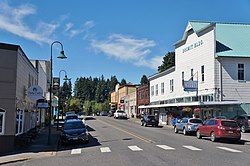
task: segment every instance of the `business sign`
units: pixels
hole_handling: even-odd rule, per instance
[[[46,102],[38,102],[37,107],[38,108],[40,109],[45,108],[45,109],[49,107],[48,103]]]
[[[191,81],[183,81],[183,85],[184,91],[197,91],[198,89],[198,81],[193,81],[189,80]]]
[[[32,100],[36,100],[44,98],[43,97],[43,91],[41,87],[37,85],[36,85],[29,87],[27,91],[27,97],[28,97]]]

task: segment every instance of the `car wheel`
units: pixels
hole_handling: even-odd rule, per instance
[[[246,132],[245,126],[241,126],[241,132],[244,133]]]
[[[210,138],[212,142],[215,142],[216,141],[216,137],[214,132],[213,131],[210,135]]]
[[[201,134],[199,130],[197,130],[196,135],[197,138],[200,139],[202,138]]]
[[[187,132],[185,128],[183,130],[183,134],[186,135],[187,135]]]
[[[178,133],[178,130],[175,126],[174,128],[174,132],[177,133]]]
[[[145,123],[141,122],[141,126],[145,125],[143,124]]]

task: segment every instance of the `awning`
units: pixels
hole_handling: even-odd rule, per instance
[[[173,107],[180,107],[184,106],[182,107],[191,106],[203,106],[220,105],[229,105],[242,104],[242,102],[236,101],[217,101],[213,102],[199,102],[183,103],[175,103],[167,104],[151,105],[142,105],[138,107],[139,109],[144,108],[156,108]]]

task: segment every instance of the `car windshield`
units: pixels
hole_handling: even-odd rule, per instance
[[[201,119],[190,119],[190,123],[203,123]]]
[[[152,119],[156,118],[153,116],[148,116],[147,118]]]
[[[230,121],[223,121],[221,122],[222,126],[228,127],[237,128],[238,126],[236,122]]]
[[[117,111],[117,113],[126,113],[123,111]]]
[[[80,121],[78,122],[69,122],[64,124],[64,130],[78,129],[85,128],[85,125]]]

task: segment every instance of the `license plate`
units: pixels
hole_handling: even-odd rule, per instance
[[[229,134],[230,132],[230,134],[234,132],[232,131],[228,131]]]
[[[78,140],[78,138],[76,137],[74,138],[72,139],[74,140]]]
[[[155,122],[155,120],[152,120],[152,122]]]

